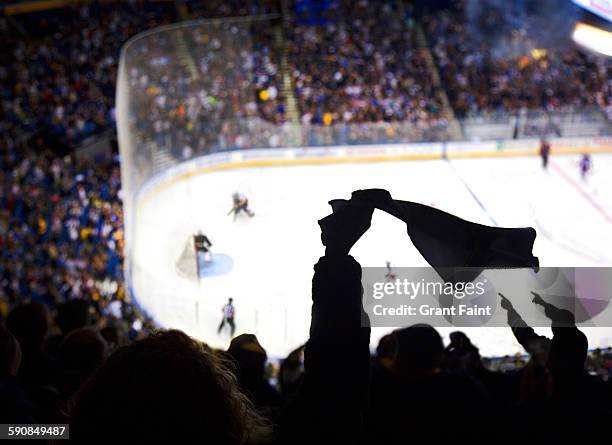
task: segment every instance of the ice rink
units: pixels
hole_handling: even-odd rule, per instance
[[[217,347],[229,345],[229,333],[216,334],[222,307],[229,296],[235,299],[237,331],[255,333],[270,355],[283,356],[306,340],[310,319],[310,284],[314,265],[323,252],[317,220],[331,213],[327,201],[336,198],[349,198],[353,190],[365,188],[385,188],[397,199],[410,200],[433,206],[474,222],[508,227],[533,226],[538,234],[534,250],[542,266],[612,266],[612,155],[593,155],[593,172],[585,182],[580,178],[577,155],[553,157],[547,171],[542,170],[539,159],[534,157],[413,161],[231,169],[194,176],[160,186],[144,196],[138,208],[133,246],[132,290],[139,304],[162,326],[178,328]],[[353,255],[362,265],[383,267],[388,260],[396,267],[427,265],[408,239],[404,223],[376,210],[370,229],[352,250]],[[507,328],[464,329],[484,355],[504,355],[522,350]],[[190,250],[191,237],[199,228],[212,240],[215,264],[207,268],[199,281],[189,271],[196,262]],[[248,195],[255,217],[240,216],[234,221],[229,214],[232,193],[238,191]],[[612,345],[612,329],[587,329],[591,347]],[[380,336],[391,329],[373,329],[371,346],[375,347]],[[440,329],[445,338],[452,329]]]

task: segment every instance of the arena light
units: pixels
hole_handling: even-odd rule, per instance
[[[577,43],[591,50],[608,56],[612,56],[612,33],[604,30],[584,23],[578,22],[575,27],[572,38]]]

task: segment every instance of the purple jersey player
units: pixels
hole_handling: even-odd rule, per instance
[[[583,180],[586,180],[586,177],[590,170],[591,170],[592,164],[591,158],[589,154],[584,154],[581,159],[580,162],[580,169]]]

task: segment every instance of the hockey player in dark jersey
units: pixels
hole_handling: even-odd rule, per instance
[[[244,194],[240,193],[234,193],[232,196],[233,202],[233,206],[228,215],[234,213],[234,220],[235,220],[239,212],[244,212],[250,217],[254,217],[254,213],[249,209],[248,202],[248,198]]]
[[[203,234],[200,229],[194,237],[194,243],[197,256],[199,253],[203,253],[205,263],[209,263],[212,259],[210,249],[212,246],[212,244],[205,234]]]
[[[540,144],[540,149],[539,153],[542,160],[542,166],[545,171],[547,169],[548,161],[551,149],[551,147],[547,140],[544,138],[542,138]]]
[[[201,277],[202,266],[206,267],[205,266],[212,262],[212,258],[210,248],[212,244],[206,235],[203,234],[200,229],[193,237],[194,243],[196,264],[198,281]],[[201,263],[201,259],[203,256],[204,264]]]

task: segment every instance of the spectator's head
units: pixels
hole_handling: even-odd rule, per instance
[[[23,352],[34,351],[40,349],[46,335],[48,326],[48,312],[45,306],[39,303],[32,302],[18,306],[9,313],[6,324],[7,328],[15,337],[19,342]]]
[[[257,337],[252,334],[243,334],[236,337],[232,340],[227,352],[232,359],[237,363],[239,380],[245,382],[263,379],[265,370],[265,364],[267,360],[267,353],[259,343]]]
[[[376,349],[376,355],[378,359],[394,359],[396,355],[397,351],[397,344],[395,336],[392,334],[387,334],[380,339]]]
[[[467,346],[471,346],[471,342],[467,336],[466,335],[466,334],[460,331],[455,331],[450,334],[450,338],[451,346],[457,348],[464,348]]]
[[[303,345],[290,353],[282,363],[279,375],[279,381],[283,394],[290,394],[297,389],[303,376],[304,369],[303,362],[305,345]]]
[[[228,300],[229,304],[232,304],[233,302],[233,298],[229,298]]]
[[[108,345],[110,350],[112,350],[116,347],[120,345],[122,341],[122,337],[119,329],[115,326],[106,326],[101,329],[100,333]]]
[[[65,337],[60,346],[59,351],[59,357],[63,368],[64,388],[67,394],[73,393],[94,371],[100,367],[107,355],[108,345],[102,336],[95,330],[91,328],[80,328],[72,331]]]
[[[71,436],[75,438],[97,437],[101,440],[114,440],[117,436],[126,440],[180,442],[195,442],[221,444],[236,444],[255,443],[268,437],[269,427],[238,388],[235,378],[214,352],[198,343],[180,331],[172,330],[157,333],[115,351],[79,392],[70,411]]]
[[[439,334],[432,326],[424,324],[417,324],[406,328],[397,330],[393,333],[397,341],[397,370],[400,374],[410,376],[424,376],[434,374],[439,370],[443,357],[444,350],[442,340]]]
[[[89,304],[85,299],[74,299],[60,305],[57,310],[57,319],[56,317],[57,324],[64,336],[76,329],[84,327],[90,323]]]
[[[446,349],[446,357],[445,366],[452,368],[462,368],[471,370],[475,370],[481,366],[481,361],[478,348],[474,346],[468,336],[464,333],[460,331],[455,331],[450,334],[450,343]]]
[[[21,350],[18,342],[11,332],[7,328],[0,324],[0,378],[11,376],[16,376],[18,372],[21,360]]]

